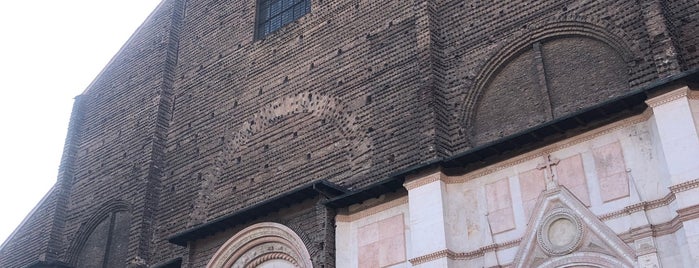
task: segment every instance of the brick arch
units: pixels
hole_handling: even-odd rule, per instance
[[[332,124],[339,130],[340,134],[353,148],[351,163],[353,174],[362,174],[368,171],[371,164],[371,151],[372,141],[365,133],[352,110],[340,100],[336,98],[311,92],[303,92],[293,96],[286,96],[273,101],[261,108],[258,112],[251,116],[235,131],[231,133],[232,137],[226,146],[227,160],[234,157],[247,146],[250,138],[258,133],[275,124],[282,119],[294,114],[306,113]]]
[[[112,213],[121,212],[125,212],[132,213],[133,208],[129,202],[122,200],[113,200],[105,203],[87,220],[79,228],[67,252],[66,262],[73,265],[77,265],[79,254],[83,249],[89,237],[97,227],[101,223],[109,218]]]
[[[530,48],[533,43],[563,37],[583,37],[599,41],[607,45],[617,52],[626,63],[630,71],[642,54],[639,48],[628,43],[623,40],[630,40],[628,34],[620,29],[605,22],[577,17],[558,18],[563,21],[552,22],[548,21],[533,25],[530,30],[519,32],[508,38],[493,49],[494,51],[488,59],[478,64],[479,72],[469,90],[465,90],[466,93],[458,112],[458,120],[462,130],[467,130],[473,123],[478,102],[488,85],[509,62]]]

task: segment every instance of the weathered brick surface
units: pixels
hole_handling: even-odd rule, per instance
[[[55,206],[56,193],[55,188],[52,188],[37,206],[34,210],[32,214],[27,217],[22,225],[18,227],[5,243],[0,252],[0,267],[24,267],[39,260],[45,256],[48,243],[52,217],[51,218],[52,211]]]
[[[492,140],[562,116],[699,65],[698,0],[591,1],[313,0],[311,13],[261,40],[254,38],[255,1],[165,0],[81,97],[83,119],[71,130],[76,132],[76,155],[70,166],[71,182],[67,198],[48,197],[37,211],[0,252],[0,264],[12,267],[46,256],[66,260],[83,226],[115,199],[130,204],[132,217],[127,256],[133,265],[154,264],[181,256],[189,267],[202,267],[228,236],[245,227],[239,225],[189,249],[167,243],[168,236],[250,206],[311,181],[323,179],[357,190],[400,170],[441,157],[447,157]],[[263,219],[287,224],[303,237],[317,264],[332,268],[332,211],[315,205],[304,209],[287,209]],[[35,235],[38,229],[54,234],[51,242]]]
[[[699,2],[695,1],[672,0],[662,1],[664,5],[664,10],[668,16],[668,21],[673,33],[676,38],[675,43],[679,48],[678,48],[682,62],[682,66],[683,70],[687,70],[695,68],[699,65]]]

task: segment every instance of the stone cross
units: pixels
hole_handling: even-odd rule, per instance
[[[550,155],[548,155],[543,157],[544,159],[544,163],[539,163],[541,164],[537,165],[537,169],[544,169],[546,186],[546,189],[549,190],[556,188],[558,186],[557,182],[555,178],[555,175],[553,167],[557,165],[560,161],[560,160]]]

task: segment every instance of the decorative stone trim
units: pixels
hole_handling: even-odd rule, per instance
[[[699,187],[699,179],[695,179],[693,180],[674,185],[670,187],[669,187],[671,192],[676,194],[677,193],[682,192]]]
[[[443,250],[442,250],[425,255],[418,257],[410,259],[409,261],[413,266],[425,263],[446,257],[454,253],[449,250],[445,249]]]
[[[650,201],[646,201],[631,205],[625,207],[624,209],[601,215],[599,217],[600,220],[605,221],[620,217],[641,211],[646,211],[661,207],[668,205],[676,199],[675,193],[670,193],[662,198]]]
[[[679,221],[679,217],[676,217],[671,220],[667,222],[654,225],[646,225],[639,227],[633,229],[627,232],[622,233],[617,235],[625,242],[628,243],[632,243],[637,240],[649,237],[657,237],[666,235],[674,233],[682,227],[682,223]]]
[[[699,99],[699,91],[695,90],[691,90],[690,88],[687,98],[690,99],[695,100]]]
[[[309,253],[300,237],[294,231],[283,225],[277,223],[267,222],[263,222],[248,227],[242,230],[232,237],[222,246],[218,250],[206,266],[208,268],[237,267],[255,267],[262,263],[271,260],[283,260],[290,263],[296,267],[305,268],[311,268],[312,266]]]
[[[352,214],[344,215],[340,214],[336,215],[335,222],[352,222],[360,219],[366,217],[403,205],[408,204],[408,197],[404,196],[397,199],[392,200],[358,212]]]
[[[675,194],[693,189],[699,187],[699,179],[694,179],[696,180],[689,181],[668,187],[672,191],[662,198],[650,201],[646,201],[631,205],[625,207],[624,209],[605,214],[599,216],[600,220],[604,221],[620,217],[641,211],[646,211],[666,206],[673,202],[676,198]]]
[[[517,246],[521,242],[521,238],[514,240],[508,241],[501,243],[497,243],[491,244],[481,247],[476,250],[467,252],[455,252],[446,249],[418,257],[410,259],[409,262],[413,265],[417,265],[435,260],[446,257],[451,260],[468,260],[473,259],[484,256],[486,252],[491,252],[511,248]]]
[[[254,268],[267,261],[274,260],[284,260],[291,263],[292,264],[296,267],[300,267],[296,260],[291,256],[282,252],[276,252],[274,253],[267,253],[259,256],[253,260],[246,264],[245,268]]]
[[[463,183],[477,178],[482,177],[507,168],[554,153],[561,150],[593,139],[633,125],[648,121],[653,114],[652,109],[647,109],[642,113],[617,122],[606,125],[596,129],[550,145],[492,165],[461,176],[449,177],[442,180],[449,184]]]
[[[699,205],[695,205],[690,207],[684,208],[677,210],[679,220],[683,222],[699,218]]]
[[[687,86],[681,86],[680,88],[672,90],[671,92],[662,95],[646,100],[646,104],[652,108],[654,108],[662,105],[679,99],[688,97],[690,91]]]
[[[416,188],[441,180],[444,181],[443,173],[440,172],[442,171],[437,171],[433,173],[423,177],[417,178],[413,180],[406,182],[403,186],[409,191]]]
[[[549,255],[560,256],[572,253],[580,247],[584,233],[583,225],[580,219],[572,210],[565,208],[556,208],[544,219],[543,223],[537,231],[537,240],[541,248]],[[561,229],[556,227],[559,226],[566,227],[563,225],[571,225],[576,229],[568,234],[555,234],[558,235],[572,235],[571,239],[567,239],[570,241],[555,241],[556,237],[551,237],[551,231],[555,229]],[[562,230],[566,232],[571,230]],[[561,242],[564,244],[557,244]]]
[[[672,234],[676,232],[683,227],[683,222],[699,218],[699,205],[693,206],[677,210],[678,215],[669,221],[663,223],[651,225],[646,225],[636,228],[624,233],[619,234],[619,236],[624,242],[628,243],[648,237],[657,237]]]

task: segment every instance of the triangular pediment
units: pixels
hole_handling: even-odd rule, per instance
[[[525,233],[514,261],[514,267],[555,267],[574,264],[598,267],[634,267],[635,259],[634,251],[625,243],[581,202],[563,186],[557,186],[556,188],[542,192],[533,211]]]

